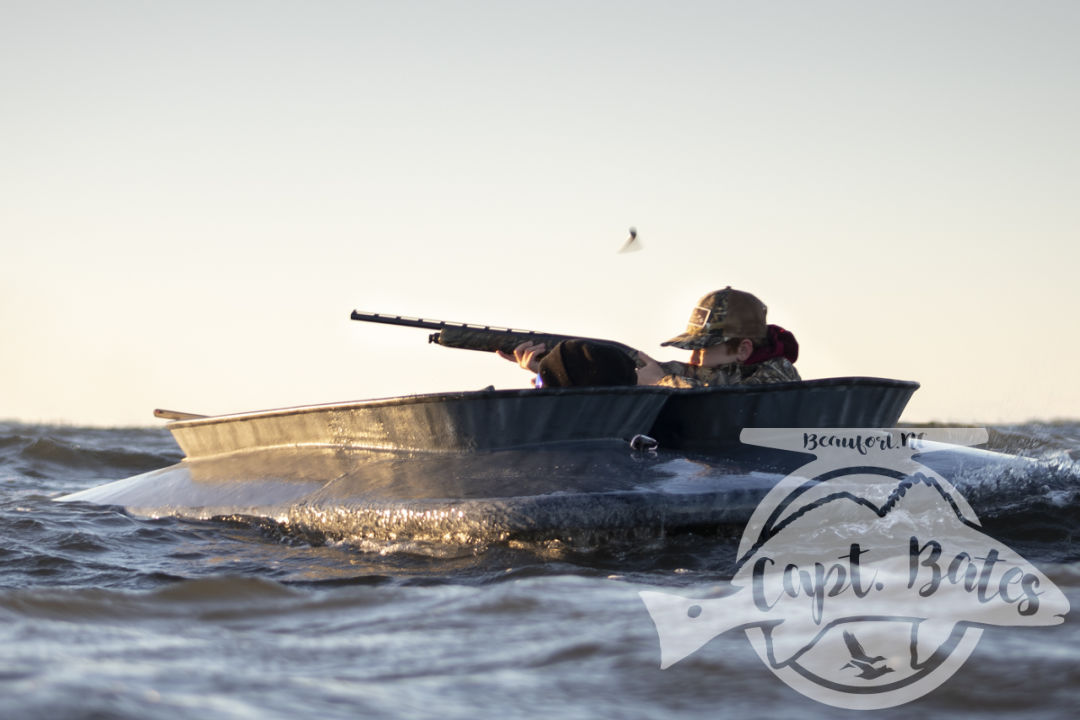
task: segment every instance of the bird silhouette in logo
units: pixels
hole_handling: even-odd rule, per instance
[[[621,248],[618,253],[633,252],[641,249],[641,244],[637,242],[637,231],[636,227],[629,227],[629,237]]]
[[[840,668],[854,667],[860,671],[857,676],[869,680],[873,680],[888,672],[893,672],[893,669],[885,665],[878,667],[877,663],[882,663],[886,658],[882,656],[870,657],[852,632],[844,630],[843,635],[844,641],[852,657],[851,661]]]

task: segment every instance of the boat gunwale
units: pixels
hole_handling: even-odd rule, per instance
[[[497,390],[457,391],[408,395],[350,401],[344,401],[286,407],[209,416],[186,420],[169,421],[165,426],[171,429],[181,429],[239,420],[266,418],[359,408],[391,407],[401,405],[417,405],[440,402],[493,398],[538,397],[581,395],[599,395],[635,393],[642,394],[670,394],[673,389],[651,386],[610,386],[605,387],[555,388],[524,388]]]
[[[867,376],[845,376],[780,383],[689,388],[675,388],[655,386],[607,386],[603,387],[482,389],[474,391],[456,391],[396,396],[363,400],[333,402],[221,414],[191,419],[170,421],[165,425],[171,430],[206,426],[221,423],[358,408],[372,408],[492,398],[538,397],[615,394],[663,394],[671,396],[718,394],[738,394],[785,391],[795,391],[820,387],[832,387],[840,385],[866,385],[911,388],[913,392],[920,387],[919,382]]]
[[[672,394],[683,395],[727,394],[745,394],[767,392],[772,393],[780,390],[795,391],[810,388],[844,386],[869,386],[909,388],[913,391],[920,388],[920,382],[868,376],[844,376],[785,382],[744,385],[715,386],[688,388],[670,388]]]

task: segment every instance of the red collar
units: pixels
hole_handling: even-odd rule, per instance
[[[798,343],[793,334],[777,325],[767,325],[767,336],[765,342],[755,348],[752,354],[743,364],[748,365],[760,363],[778,357],[784,357],[793,363],[797,360],[799,349]]]

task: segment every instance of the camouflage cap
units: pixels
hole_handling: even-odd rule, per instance
[[[735,290],[729,286],[721,290],[713,292],[701,298],[692,313],[685,332],[661,344],[691,350],[718,344],[730,339],[741,338],[760,340],[766,336],[766,306],[755,296],[746,292]]]

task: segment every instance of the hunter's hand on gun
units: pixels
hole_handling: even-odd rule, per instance
[[[515,362],[524,369],[528,370],[535,374],[539,372],[540,357],[545,353],[547,349],[545,343],[535,343],[531,341],[525,341],[514,348],[512,355],[501,350],[495,351],[498,356],[511,362]]]
[[[637,360],[639,364],[644,363],[637,370],[638,385],[653,385],[660,381],[666,374],[658,362],[643,352],[637,351]]]

